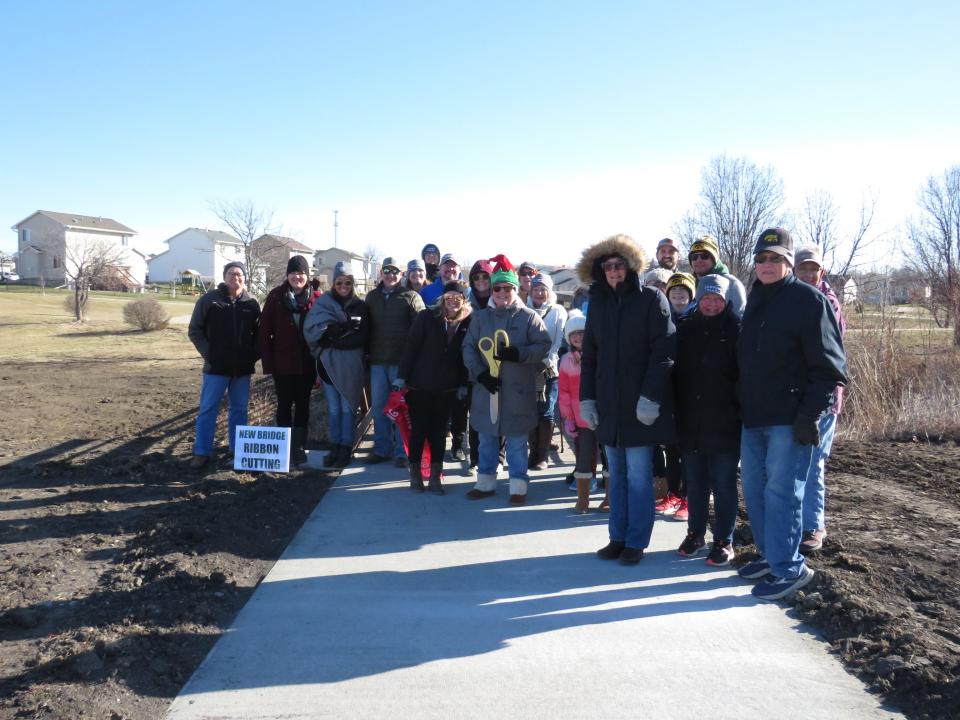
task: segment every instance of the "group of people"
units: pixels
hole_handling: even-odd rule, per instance
[[[337,263],[330,291],[321,294],[308,280],[309,265],[300,255],[290,259],[285,282],[269,293],[262,309],[244,288],[245,269],[237,262],[224,267],[224,283],[196,303],[189,334],[205,362],[192,465],[202,468],[211,456],[217,408],[224,394],[229,395],[230,446],[236,425],[245,423],[250,374],[258,355],[277,388],[277,425],[292,427],[294,455],[303,458],[311,388],[322,385],[327,400],[331,468],[350,463],[363,388],[369,376],[375,442],[367,463],[390,461],[408,470],[411,491],[444,494],[443,461],[449,434],[451,459],[467,463],[477,477],[467,499],[495,496],[499,470],[507,469],[510,505],[525,504],[530,470],[547,467],[556,417],[575,450],[576,512],[586,513],[601,464],[610,539],[597,556],[629,565],[638,563],[649,544],[657,511],[686,520],[688,533],[677,551],[688,557],[705,551],[709,565],[724,565],[732,560],[739,473],[759,559],[739,569],[742,577],[761,580],[752,590],[758,598],[776,600],[806,585],[814,575],[803,559],[825,539],[823,474],[846,380],[841,307],[824,279],[823,263],[816,248],[795,249],[791,234],[781,227],[760,233],[753,251],[755,277],[749,293],[720,260],[718,242],[708,235],[694,241],[687,256],[692,273],[681,272],[679,244],[667,237],[657,245],[655,266],[648,269],[645,253],[628,235],[612,236],[585,249],[575,270],[582,284],[569,311],[556,301],[551,276],[526,262],[517,267],[502,253],[473,263],[465,281],[458,258],[430,245],[404,266],[386,257],[376,288],[359,299],[349,263]],[[382,412],[392,390],[403,393],[412,426],[407,450],[393,421]],[[666,475],[669,491],[658,503],[654,495],[654,474]],[[706,543],[711,495],[715,514],[710,547]],[[430,448],[430,466],[421,464],[424,447]]]

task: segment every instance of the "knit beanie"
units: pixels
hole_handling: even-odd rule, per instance
[[[454,292],[458,293],[462,295],[466,293],[466,287],[462,282],[454,280],[456,281],[451,281],[444,284],[442,294],[446,294],[450,292]]]
[[[539,273],[532,278],[532,286],[539,285],[543,285],[549,291],[553,291],[553,281],[551,275],[544,273]]]
[[[717,294],[726,301],[730,282],[726,277],[721,275],[712,274],[703,277],[697,285],[696,294],[696,300],[698,301],[708,294]]]
[[[691,246],[688,256],[688,261],[691,253],[704,251],[708,252],[712,257],[715,264],[719,261],[719,246],[716,238],[710,235],[702,235]]]
[[[246,269],[243,263],[239,261],[231,261],[226,264],[223,269],[223,277],[226,277],[227,272],[232,268],[239,268],[243,274],[246,279],[247,275]]]
[[[499,254],[489,259],[494,265],[494,269],[491,275],[491,285],[494,286],[499,283],[511,283],[515,288],[519,289],[519,279],[516,270],[510,260],[504,254]]]
[[[429,243],[424,246],[421,252],[421,258],[426,262],[425,257],[427,253],[436,253],[439,257],[440,253],[439,248],[435,244]]]
[[[689,292],[690,299],[693,300],[696,294],[696,284],[694,278],[690,273],[678,272],[671,275],[667,283],[667,292],[676,287],[681,287],[685,289]]]
[[[309,275],[310,268],[306,259],[300,255],[295,255],[288,260],[286,271],[286,274],[301,272]]]
[[[335,264],[333,275],[333,279],[334,283],[340,276],[347,276],[353,279],[353,271],[352,264],[348,261],[340,261]]]
[[[474,274],[480,273],[484,273],[491,275],[494,269],[494,263],[489,260],[481,259],[475,262],[471,268],[470,273],[471,279]]]
[[[564,337],[569,346],[570,343],[569,337],[573,332],[585,330],[586,320],[586,316],[579,310],[573,309],[568,314],[567,321],[564,327]]]
[[[643,285],[654,285],[658,283],[667,284],[671,276],[670,270],[659,267],[651,269],[644,274],[643,279]]]

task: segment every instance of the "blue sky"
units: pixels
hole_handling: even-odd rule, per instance
[[[371,243],[386,253],[412,258],[427,241],[471,258],[498,253],[550,262],[574,262],[583,246],[614,232],[628,232],[649,248],[696,202],[700,167],[722,151],[774,165],[786,183],[789,204],[799,208],[806,193],[822,187],[833,192],[850,225],[861,195],[868,190],[878,198],[877,229],[894,232],[912,210],[922,179],[960,161],[960,95],[955,90],[960,58],[954,36],[960,17],[957,3],[785,3],[509,2],[461,3],[195,2],[38,2],[1,4],[0,217],[8,227],[38,209],[110,216],[138,230],[138,241],[152,252],[186,226],[217,227],[208,201],[244,197],[273,208],[283,230],[315,248],[332,245],[332,210],[339,210],[340,244],[360,252]],[[16,250],[16,234],[0,233],[0,250]]]

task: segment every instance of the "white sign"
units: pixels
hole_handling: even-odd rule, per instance
[[[282,427],[237,426],[236,431],[234,461],[234,469],[240,471],[289,472],[290,440],[291,428]]]

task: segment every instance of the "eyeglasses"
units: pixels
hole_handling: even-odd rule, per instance
[[[703,251],[701,252],[694,252],[690,253],[689,258],[690,261],[701,260],[712,260],[712,255],[707,252]]]
[[[445,301],[452,301],[463,302],[464,298],[462,294],[458,293],[449,293],[442,296]]]
[[[381,271],[386,275],[395,275],[393,276],[399,275],[400,271],[398,269],[394,268],[385,268]]]
[[[617,260],[615,261],[607,261],[601,264],[601,268],[606,272],[621,270],[626,269],[626,262],[621,260]]]
[[[508,292],[516,290],[513,285],[501,285],[499,286],[494,286],[491,291],[497,293],[504,292]]]
[[[478,273],[471,276],[471,281],[489,280],[490,276],[486,273]]]
[[[353,282],[349,281],[337,281],[333,284],[337,287],[351,287],[353,286]]]
[[[769,253],[771,254],[763,254],[755,256],[755,264],[783,264],[786,260],[785,256]]]
[[[527,270],[522,270],[517,274],[521,277],[533,277],[537,274],[535,271]]]

